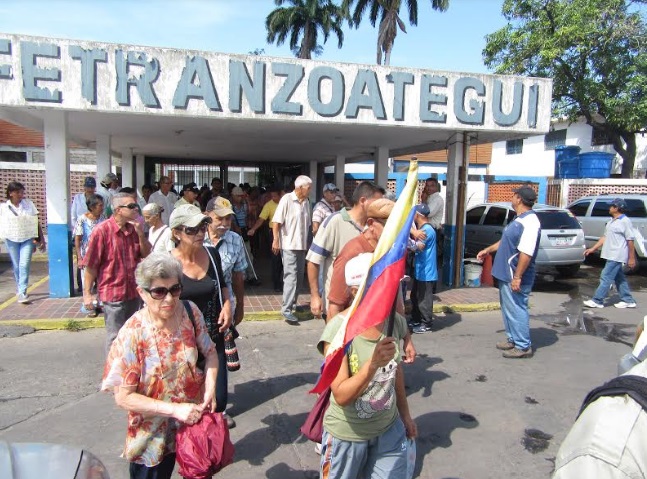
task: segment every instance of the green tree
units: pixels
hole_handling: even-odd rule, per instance
[[[319,32],[323,33],[323,44],[327,41],[331,32],[335,34],[338,40],[338,48],[342,48],[344,36],[341,27],[344,20],[344,16],[340,8],[330,0],[275,0],[277,8],[266,17],[267,43],[274,43],[278,46],[282,45],[289,36],[289,47],[298,58],[307,59],[312,58],[312,54],[321,54],[322,46],[318,44]],[[285,3],[289,3],[292,6],[281,7]]]
[[[592,128],[607,135],[614,148],[623,159],[622,177],[632,177],[636,153],[636,134],[644,132],[647,125],[647,30],[642,14],[644,0],[505,0],[501,11],[508,22],[506,26],[487,36],[483,56],[486,65],[499,73],[553,78],[553,116],[574,121],[582,116]]]
[[[408,11],[410,24],[415,26],[418,22],[418,0],[343,0],[342,7],[344,12],[349,13],[355,3],[355,7],[349,22],[353,26],[358,28],[368,9],[369,21],[374,28],[379,18],[377,46],[377,64],[382,65],[382,56],[384,53],[384,65],[389,65],[391,54],[398,29],[406,34],[406,25],[399,15],[400,8],[404,2]],[[432,9],[443,12],[449,7],[449,0],[431,0]]]

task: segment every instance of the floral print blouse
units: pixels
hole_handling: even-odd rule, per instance
[[[199,403],[203,400],[204,373],[196,367],[198,349],[206,356],[216,349],[209,336],[201,313],[194,303],[189,302],[195,319],[195,330],[183,304],[178,304],[183,316],[177,331],[171,335],[156,328],[146,307],[135,313],[124,325],[113,343],[105,365],[101,390],[112,391],[115,386],[135,386],[137,393],[158,400],[177,403],[188,402]],[[160,463],[166,454],[175,453],[175,436],[178,426],[176,419],[156,416],[146,416],[129,410],[126,443],[122,456],[129,461],[151,467]]]

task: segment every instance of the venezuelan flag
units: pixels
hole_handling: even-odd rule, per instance
[[[322,393],[332,383],[338,372],[342,362],[345,349],[357,335],[380,323],[390,314],[400,283],[405,271],[406,248],[415,212],[414,207],[417,199],[418,165],[416,160],[412,160],[409,169],[406,186],[398,199],[388,219],[373,256],[368,274],[360,286],[347,316],[339,330],[329,345],[319,381],[311,391],[313,393]]]

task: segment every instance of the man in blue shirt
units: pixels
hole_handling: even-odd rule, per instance
[[[423,203],[416,206],[416,212],[414,219],[417,229],[425,233],[426,237],[415,242],[414,275],[414,281],[411,294],[412,312],[412,333],[420,334],[432,331],[433,315],[433,292],[437,277],[436,233],[428,217],[430,211],[428,205]]]
[[[512,204],[517,216],[504,230],[500,241],[480,251],[477,256],[478,260],[483,261],[487,254],[497,252],[493,262],[492,275],[498,280],[502,315],[507,337],[504,341],[497,343],[496,347],[503,351],[503,358],[530,358],[533,354],[530,337],[528,302],[535,276],[535,264],[541,233],[540,221],[532,209],[537,197],[533,187],[523,186],[513,191]]]

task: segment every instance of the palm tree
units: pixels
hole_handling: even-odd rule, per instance
[[[343,34],[341,25],[345,17],[340,8],[330,0],[275,0],[275,4],[279,6],[266,17],[267,43],[276,43],[278,47],[283,44],[288,36],[290,37],[289,44],[291,49],[299,59],[311,59],[313,52],[317,54],[321,52],[322,48],[318,43],[318,35],[320,30],[323,35],[323,44],[327,41],[331,31],[337,36],[339,49],[343,43]],[[288,7],[281,7],[286,2],[292,5]]]
[[[399,29],[406,34],[406,25],[399,15],[401,5],[405,2],[409,15],[409,24],[416,26],[418,21],[418,0],[356,0],[344,0],[341,8],[348,13],[355,2],[355,8],[349,22],[353,26],[358,27],[368,8],[369,12],[369,20],[374,28],[379,16],[380,20],[377,43],[377,64],[382,65],[382,56],[384,52],[384,65],[389,65],[392,48]],[[449,8],[449,0],[431,0],[432,9],[443,12]]]

